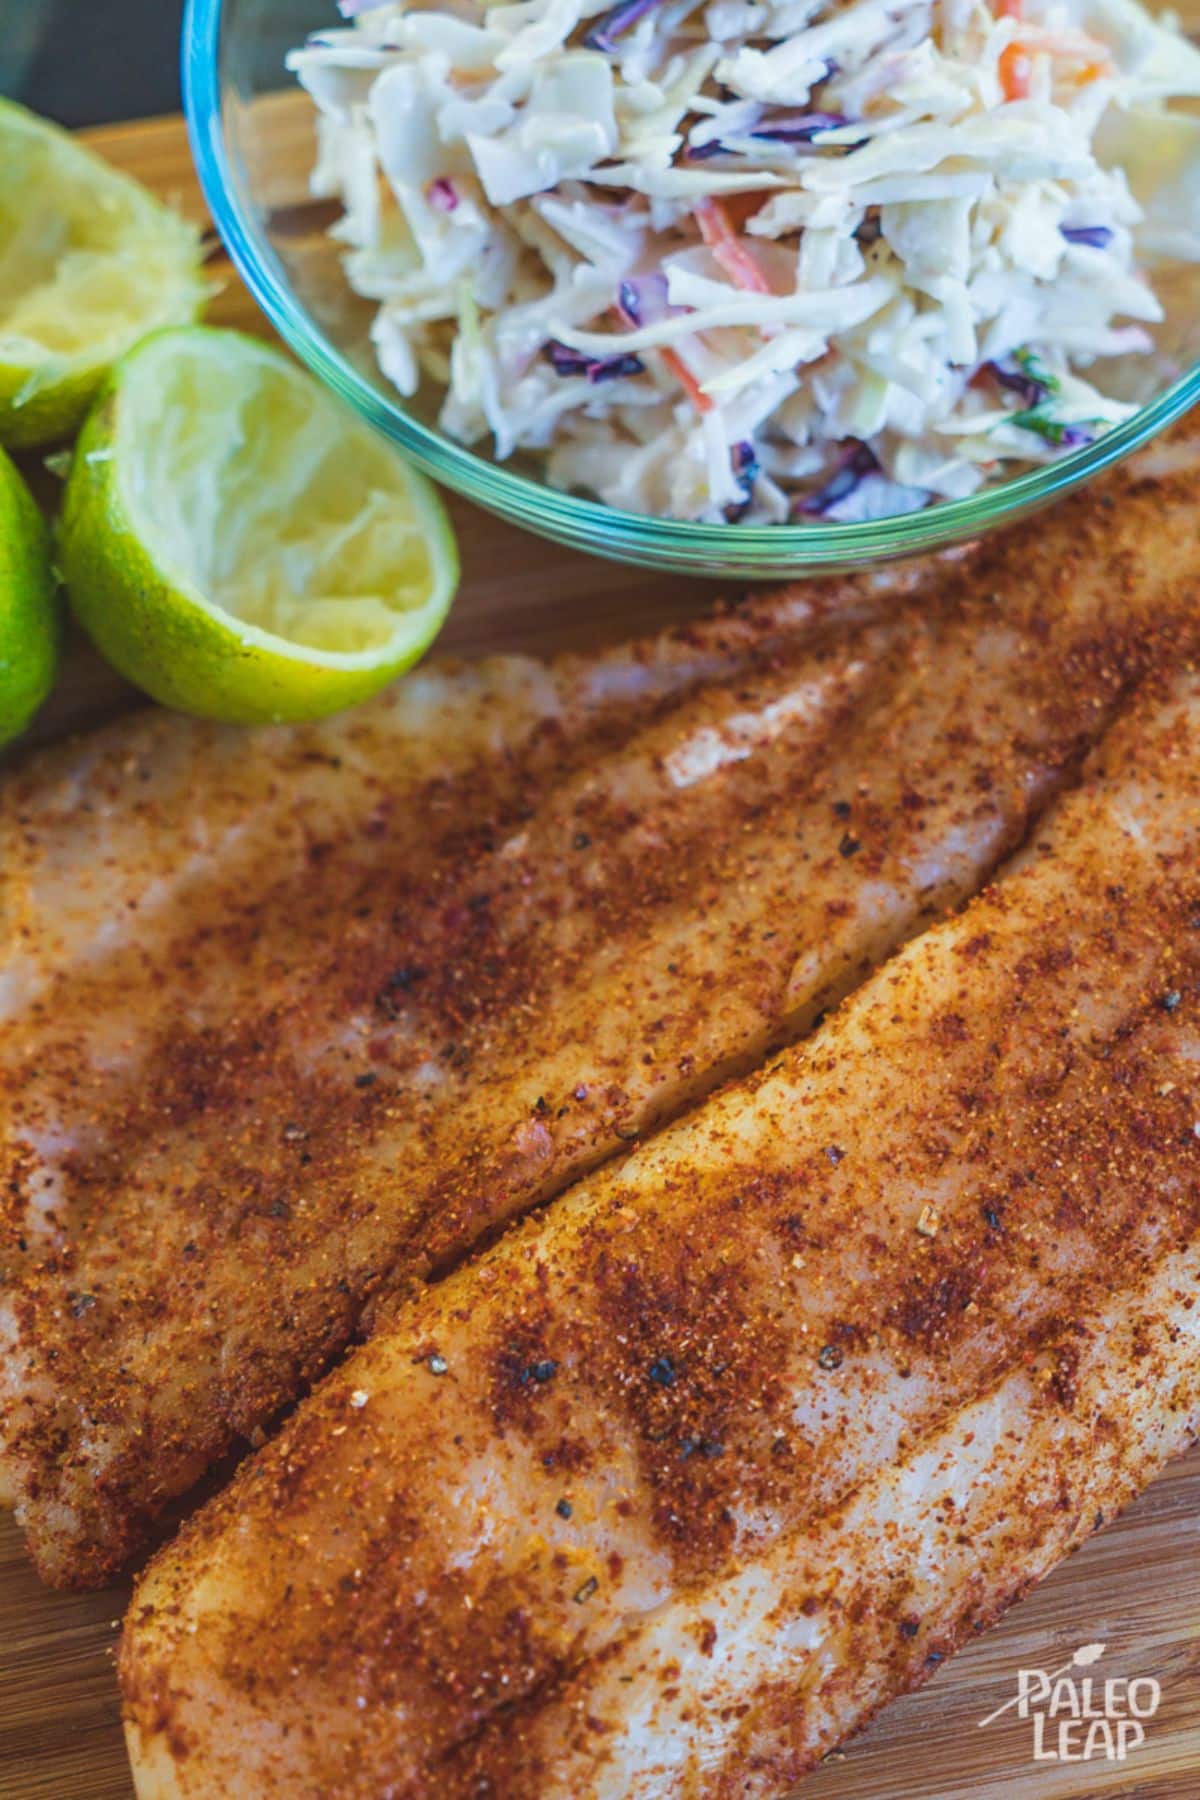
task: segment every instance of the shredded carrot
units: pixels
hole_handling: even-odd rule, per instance
[[[702,414],[712,410],[714,403],[708,395],[704,393],[698,382],[677,351],[668,346],[662,346],[659,352],[666,366],[681,384],[697,411]],[[629,322],[618,306],[615,310],[618,321],[624,324]]]
[[[1008,45],[999,58],[998,73],[1005,99],[1009,102],[1027,98],[1029,94],[1032,69],[1032,60],[1026,47],[1018,40]]]
[[[695,214],[703,240],[712,251],[716,261],[735,284],[745,291],[768,294],[772,291],[768,279],[749,246],[735,232],[720,200],[707,195],[696,205]]]
[[[701,414],[709,412],[713,409],[714,402],[704,391],[679,354],[672,347],[662,347],[660,351],[663,361],[680,382],[696,410]]]
[[[1080,86],[1113,75],[1113,64],[1104,45],[1084,32],[1053,33],[1029,24],[1000,55],[998,71],[1003,91],[1008,101],[1029,97],[1033,56],[1043,54],[1082,65],[1071,73],[1070,79]],[[1021,20],[1023,0],[998,0],[998,15]]]
[[[1096,80],[1112,76],[1114,72],[1114,67],[1111,61],[1107,58],[1103,61],[1091,62],[1084,65],[1076,71],[1073,78],[1081,86]]]

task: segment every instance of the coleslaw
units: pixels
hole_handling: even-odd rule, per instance
[[[320,109],[315,193],[339,199],[348,282],[377,306],[372,335],[382,373],[407,397],[429,383],[441,394],[439,425],[460,442],[537,455],[551,484],[633,511],[708,522],[872,519],[954,497],[1091,440],[1136,410],[1105,374],[1153,348],[1158,268],[1200,258],[1200,120],[1168,103],[1200,95],[1200,51],[1130,0],[719,0],[515,0],[442,0],[435,11],[386,0],[340,0],[345,24],[313,35],[288,61]]]

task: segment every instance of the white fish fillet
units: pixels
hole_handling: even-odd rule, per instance
[[[808,1043],[718,1096],[407,1306],[344,1364],[155,1562],[134,1595],[121,1652],[129,1741],[140,1800],[206,1800],[234,1792],[301,1800],[750,1800],[778,1794],[892,1694],[914,1683],[1145,1483],[1200,1424],[1200,675],[1194,667],[1157,673],[1003,876],[960,915],[919,936],[864,984]]]

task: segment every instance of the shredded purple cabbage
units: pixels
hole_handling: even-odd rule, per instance
[[[867,444],[858,441],[846,454],[837,470],[823,488],[801,500],[795,510],[805,516],[821,516],[850,495],[867,475],[878,471],[880,466],[873,452]]]
[[[804,113],[782,114],[773,120],[769,117],[746,135],[755,139],[774,142],[804,144],[813,142],[821,133],[838,128],[850,123],[848,116],[840,113],[813,111]],[[720,139],[714,138],[697,145],[689,143],[684,152],[684,160],[691,162],[704,161],[720,154],[737,154]]]
[[[749,494],[760,471],[760,466],[753,443],[747,440],[743,440],[734,445],[732,451],[732,463],[735,474],[744,490]]]
[[[1047,382],[1038,379],[1019,366],[1010,369],[994,360],[983,364],[983,369],[1004,388],[1017,394],[1027,407],[1034,407],[1046,399],[1052,390]]]
[[[753,444],[748,439],[733,445],[731,452],[732,468],[744,495],[742,501],[726,506],[724,516],[728,523],[737,523],[742,520],[752,504],[754,483],[759,473],[759,464]]]
[[[684,153],[684,160],[691,162],[705,161],[717,155],[730,153],[719,139],[711,139],[699,145],[688,144]]]
[[[619,4],[614,7],[606,14],[585,34],[583,42],[586,47],[605,53],[611,53],[616,47],[615,40],[631,28],[647,13],[660,4],[663,0],[620,0]]]
[[[668,285],[666,276],[659,271],[651,274],[622,280],[617,292],[617,309],[625,323],[634,328],[659,322],[671,312],[668,302]]]
[[[426,191],[426,196],[431,206],[444,213],[449,213],[455,210],[459,203],[459,196],[453,182],[445,177],[438,177],[430,182]]]
[[[850,121],[846,115],[839,113],[812,111],[784,115],[774,120],[761,123],[750,135],[758,139],[792,143],[809,143],[820,133],[847,125]]]
[[[1069,243],[1099,248],[1106,248],[1115,234],[1112,229],[1103,225],[1074,227],[1060,226],[1060,234]]]
[[[645,365],[637,355],[624,354],[602,359],[591,357],[551,339],[545,346],[543,354],[559,376],[583,375],[590,382],[595,384],[643,373]]]

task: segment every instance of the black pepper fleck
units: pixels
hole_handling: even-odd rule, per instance
[[[825,1370],[837,1370],[843,1362],[843,1354],[835,1345],[827,1344],[820,1349],[817,1360],[820,1367]]]
[[[404,965],[393,971],[376,997],[376,1004],[387,1017],[398,1017],[401,1010],[400,995],[408,991],[425,976],[426,971],[422,968]]]
[[[386,986],[393,990],[406,991],[422,979],[425,974],[425,969],[413,966],[405,965],[397,968],[387,979]]]
[[[599,1584],[597,1577],[589,1577],[575,1592],[573,1598],[576,1603],[584,1603],[596,1592]]]
[[[1182,993],[1178,990],[1171,990],[1163,996],[1160,1003],[1162,1010],[1168,1013],[1175,1013],[1182,1004]]]
[[[667,1356],[661,1356],[654,1359],[650,1364],[647,1371],[649,1379],[656,1384],[663,1387],[673,1386],[677,1378],[677,1371],[671,1358]]]
[[[859,852],[861,848],[861,842],[848,833],[843,835],[838,846],[839,854],[845,858],[850,858]]]
[[[560,1518],[566,1520],[571,1518],[573,1514],[573,1508],[571,1502],[564,1497],[559,1499],[556,1505],[556,1512]]]
[[[679,1447],[681,1458],[685,1460],[696,1454],[709,1459],[713,1459],[724,1455],[725,1446],[719,1440],[703,1437],[697,1438],[688,1436],[681,1439]]]

